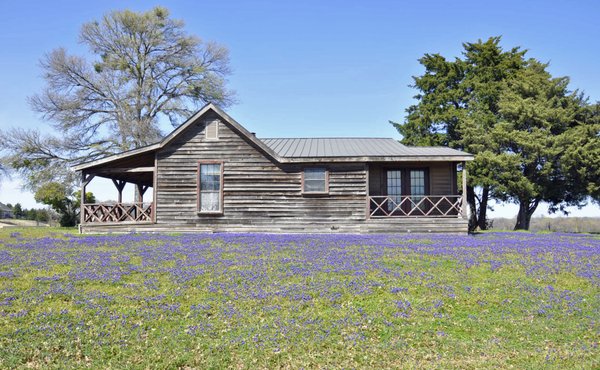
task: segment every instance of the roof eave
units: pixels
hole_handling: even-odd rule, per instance
[[[284,158],[284,162],[289,163],[319,163],[342,162],[454,162],[471,161],[475,158],[471,155],[442,155],[420,156],[412,155],[414,156],[371,156],[349,157],[290,157]]]
[[[199,118],[211,110],[221,117],[243,136],[270,157],[277,162],[284,162],[284,159],[282,158],[265,144],[257,138],[231,117],[218,107],[211,103],[209,103],[202,108],[159,142],[142,148],[135,149],[96,160],[82,163],[76,165],[71,167],[74,171],[79,171],[100,165],[106,164],[113,161],[160,149],[164,147],[174,140],[177,136],[191,125]]]
[[[116,154],[96,160],[82,163],[70,167],[75,171],[79,171],[100,165],[109,163],[113,161],[126,158],[156,150],[160,148],[160,143],[156,143],[151,145],[131,150],[121,153]]]

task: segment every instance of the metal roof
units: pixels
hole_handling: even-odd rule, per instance
[[[280,156],[286,158],[341,157],[396,157],[429,156],[464,156],[469,154],[450,148],[444,147],[412,147],[406,146],[391,138],[265,138],[260,140]]]
[[[4,204],[0,202],[0,211],[8,212],[12,212],[13,211],[12,208],[11,208]]]
[[[212,111],[220,117],[235,131],[250,142],[268,157],[279,163],[330,162],[407,161],[419,160],[428,161],[468,161],[473,160],[473,155],[446,147],[408,147],[391,138],[273,138],[259,139],[215,105],[209,103],[159,142],[151,145],[72,166],[75,171],[88,170],[94,167],[108,167],[122,160],[128,160],[134,157],[158,151],[171,142],[207,112]]]

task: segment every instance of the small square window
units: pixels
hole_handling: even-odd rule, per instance
[[[303,187],[303,194],[327,194],[329,190],[328,177],[328,171],[324,168],[306,168],[303,173],[303,179],[302,177]]]

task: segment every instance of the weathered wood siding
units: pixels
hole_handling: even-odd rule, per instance
[[[157,153],[156,223],[176,227],[196,226],[199,230],[206,229],[216,231],[303,231],[307,227],[314,227],[320,230],[344,229],[348,231],[358,231],[360,222],[365,220],[366,172],[363,164],[345,164],[326,166],[329,172],[329,195],[321,197],[303,195],[301,190],[301,166],[278,166],[262,152],[236,133],[226,122],[219,122],[219,140],[207,140],[204,134],[205,124],[219,118],[208,116],[191,126],[172,143]],[[198,161],[223,161],[223,215],[197,214],[197,171]]]
[[[452,166],[456,167],[456,165],[452,163],[443,162],[441,163],[432,163],[429,165],[430,179],[430,189],[431,195],[445,195],[456,194],[454,188],[452,184],[453,180],[453,171]]]
[[[200,118],[172,141],[156,153],[155,206],[156,223],[136,224],[83,224],[82,229],[86,232],[168,231],[197,232],[351,232],[467,232],[467,222],[461,218],[405,218],[367,219],[367,187],[371,194],[378,194],[385,185],[383,175],[385,168],[377,164],[369,165],[369,174],[364,163],[315,164],[315,167],[325,167],[329,172],[329,194],[324,196],[302,194],[302,170],[311,164],[278,164],[248,139],[238,134],[235,128],[214,113],[208,113]],[[198,161],[223,161],[223,213],[219,215],[198,214]],[[431,194],[452,194],[453,171],[450,163],[438,164],[408,163],[397,166],[401,168],[412,167],[429,167]],[[204,131],[207,123],[218,120],[218,139],[206,139]]]
[[[386,195],[386,185],[384,179],[383,172],[384,170],[378,165],[369,165],[368,172],[369,170],[369,195]]]

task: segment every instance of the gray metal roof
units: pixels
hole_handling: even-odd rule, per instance
[[[457,150],[445,147],[408,147],[391,138],[265,138],[260,140],[281,157],[290,158],[335,157],[386,157],[451,156],[464,156],[468,154]]]
[[[0,202],[0,211],[8,212],[12,212],[12,208],[11,208],[4,204]]]

